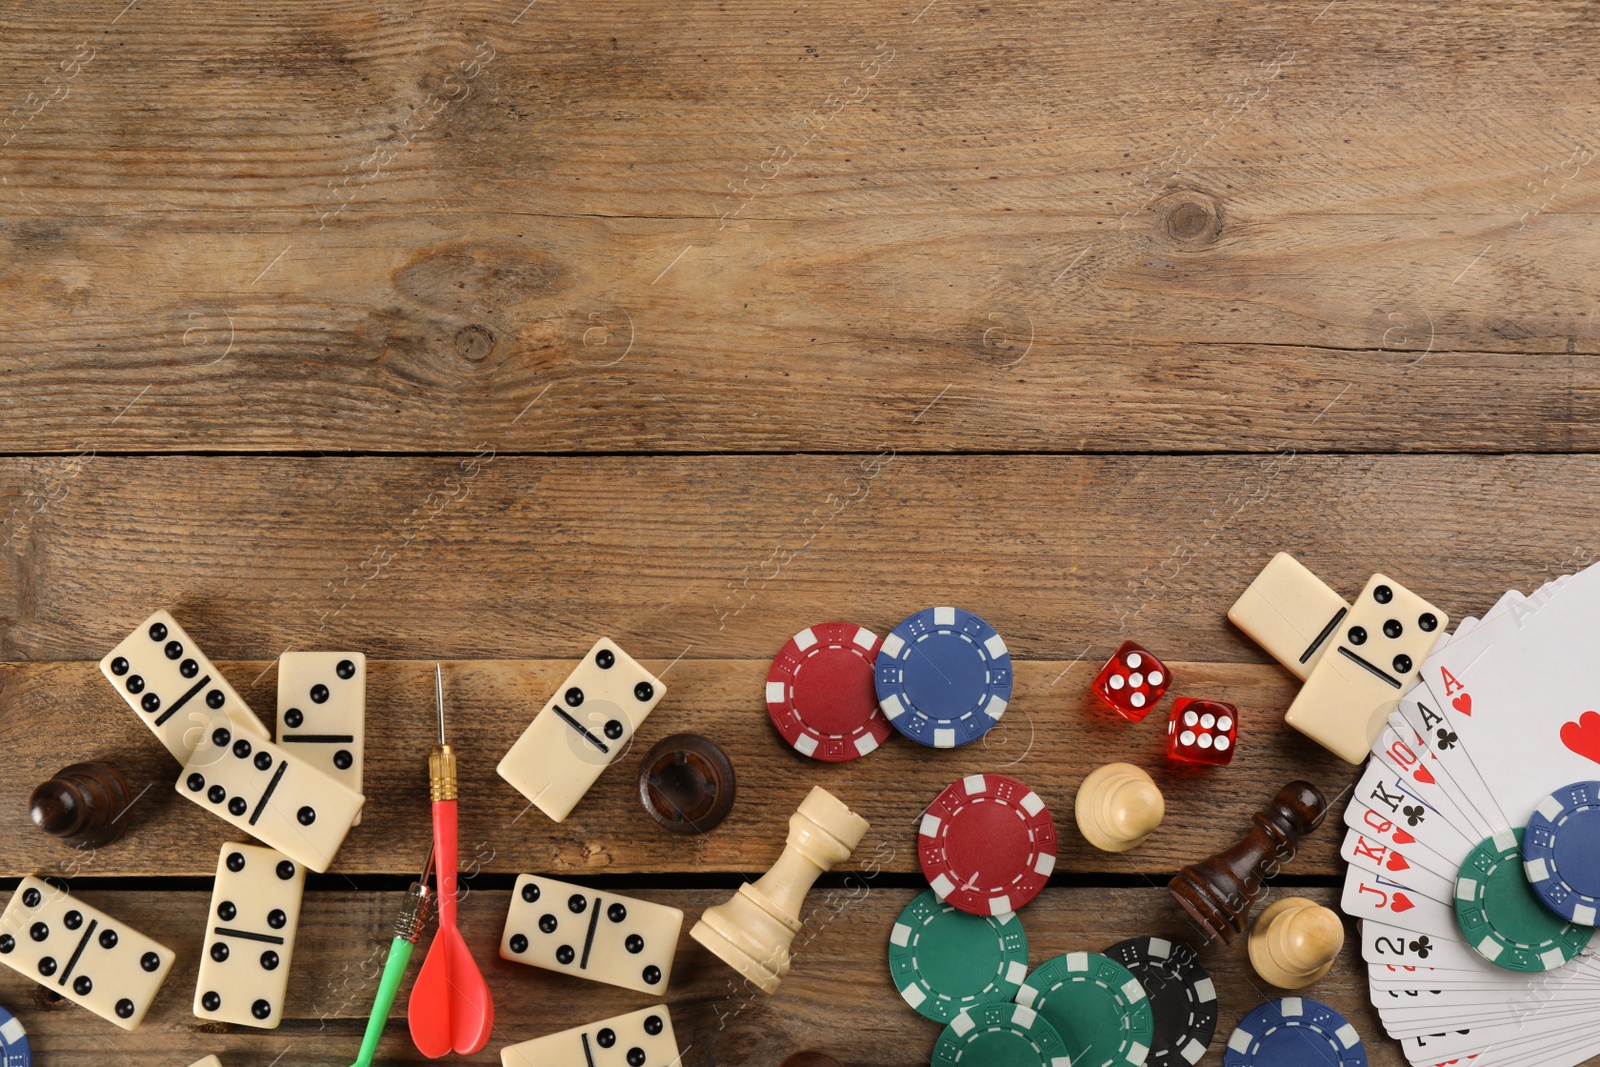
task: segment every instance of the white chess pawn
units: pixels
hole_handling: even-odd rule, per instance
[[[1343,945],[1345,933],[1340,917],[1331,910],[1303,897],[1290,897],[1274,903],[1257,918],[1248,940],[1248,952],[1253,967],[1264,980],[1279,988],[1298,989],[1314,983],[1328,973]]]
[[[800,916],[806,894],[822,873],[846,859],[859,843],[870,824],[821,787],[814,787],[789,820],[789,833],[783,854],[758,882],[743,884],[727,903],[708,909],[691,930],[692,937],[763,991],[773,993],[791,966],[790,944],[801,927]]]
[[[1113,763],[1098,768],[1089,775],[1080,786],[1074,806],[1074,814],[1081,833],[1096,848],[1110,852],[1124,852],[1138,846],[1158,827],[1164,816],[1164,799],[1158,787],[1144,770],[1128,763]]]

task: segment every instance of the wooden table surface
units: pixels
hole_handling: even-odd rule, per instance
[[[470,1062],[497,1063],[500,1046],[644,1005],[640,995],[507,964],[493,956],[514,875],[543,871],[701,911],[775,860],[789,814],[811,785],[823,784],[872,821],[864,845],[814,891],[794,970],[773,997],[754,993],[685,936],[668,998],[688,1066],[774,1067],[797,1049],[824,1049],[851,1067],[925,1064],[939,1031],[894,994],[884,956],[891,921],[922,884],[913,838],[920,809],[958,775],[997,770],[1026,779],[1051,806],[1064,843],[1053,885],[1023,913],[1033,959],[1186,928],[1162,886],[1177,868],[1231,842],[1280,783],[1303,776],[1339,797],[1356,772],[1282,725],[1294,680],[1224,620],[1225,609],[1275,550],[1289,549],[1347,596],[1381,568],[1459,617],[1595,559],[1600,475],[1600,202],[1591,168],[1600,134],[1594,6],[1576,0],[1249,2],[534,0],[261,3],[11,0],[0,15],[0,799],[0,891],[43,871],[178,950],[178,962],[143,1028],[126,1034],[0,969],[0,1001],[20,1015],[40,1064],[180,1066],[213,1051],[230,1067],[347,1064],[355,1055],[396,904],[427,848],[424,754],[433,730],[431,665],[442,660],[462,769],[463,927],[497,997],[495,1040]],[[235,834],[170,792],[175,766],[100,677],[95,662],[152,609],[169,606],[266,719],[283,649],[360,649],[370,657],[365,821],[307,893],[284,1025],[274,1033],[198,1022],[189,1011],[216,848]],[[880,631],[931,604],[960,604],[993,622],[1016,657],[1017,695],[1002,725],[977,745],[935,752],[898,738],[858,763],[825,766],[788,750],[766,720],[762,681],[772,654],[803,625],[843,618]],[[640,753],[624,755],[562,825],[531,813],[492,768],[570,665],[605,634],[663,674],[669,691],[636,740],[695,730],[721,742],[739,769],[738,806],[717,831],[684,841],[656,830],[633,796]],[[1169,660],[1182,692],[1236,702],[1244,731],[1230,768],[1186,771],[1163,760],[1163,713],[1132,726],[1084,702],[1091,673],[1128,636]],[[96,756],[120,764],[143,793],[122,843],[76,856],[31,828],[26,793],[63,763]],[[1121,857],[1094,852],[1074,830],[1071,800],[1085,773],[1115,758],[1148,766],[1167,794],[1167,821],[1145,846]],[[1365,1000],[1365,970],[1351,946],[1315,992],[1355,1021],[1375,1066],[1404,1062]],[[1211,1065],[1238,1017],[1271,994],[1236,947],[1207,949],[1223,1007]],[[1333,900],[1342,875],[1333,818],[1271,889]],[[412,1063],[401,995],[379,1058]]]

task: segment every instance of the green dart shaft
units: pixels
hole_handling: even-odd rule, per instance
[[[426,882],[433,865],[433,853],[431,847],[424,872],[410,887],[395,926],[396,935],[391,944],[373,1007],[358,1056],[352,1067],[370,1067],[378,1044],[416,944],[428,917],[429,893]]]

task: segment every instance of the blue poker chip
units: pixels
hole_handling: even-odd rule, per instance
[[[31,1067],[31,1053],[29,1041],[21,1024],[5,1007],[0,1007],[0,1067]]]
[[[1013,686],[1009,652],[1001,636],[983,618],[954,607],[936,607],[917,612],[897,625],[883,641],[876,663],[876,689],[879,705],[891,724],[904,735],[929,747],[950,748],[974,741],[993,727],[1005,712]]]
[[[1600,781],[1584,781],[1565,786],[1541,800],[1529,820],[1523,838],[1522,849],[1527,880],[1543,903],[1562,918],[1579,925],[1595,927],[1600,910]]]
[[[1366,1067],[1367,1061],[1362,1041],[1355,1029],[1338,1011],[1318,1001],[1297,997],[1286,997],[1261,1004],[1244,1017],[1233,1032],[1225,1052],[1224,1067]]]

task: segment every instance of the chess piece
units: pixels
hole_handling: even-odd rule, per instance
[[[639,777],[639,796],[648,815],[664,828],[677,833],[705,833],[717,826],[731,811],[737,793],[734,769],[723,749],[705,737],[685,733],[672,735],[657,743],[644,758]]]
[[[1272,985],[1286,989],[1299,989],[1312,984],[1327,974],[1343,945],[1345,932],[1339,916],[1331,910],[1303,897],[1292,897],[1274,902],[1257,919],[1248,937],[1248,952],[1252,965],[1260,976]]]
[[[1280,789],[1270,804],[1252,817],[1255,826],[1235,845],[1194,865],[1185,866],[1169,883],[1169,889],[1203,934],[1230,943],[1242,931],[1263,881],[1277,872],[1295,856],[1300,838],[1319,827],[1328,809],[1323,794],[1308,782],[1293,781]]]
[[[125,832],[127,821],[120,817],[128,807],[131,795],[125,778],[112,766],[99,762],[84,762],[68,766],[34,789],[30,799],[30,813],[33,821],[40,830],[76,848],[99,848],[116,841]]]
[[[838,1060],[821,1052],[809,1050],[793,1054],[784,1060],[781,1067],[842,1067]]]
[[[742,884],[730,901],[707,910],[691,930],[692,937],[764,992],[773,993],[792,964],[790,945],[801,927],[800,914],[807,892],[821,874],[849,857],[870,824],[821,787],[814,787],[789,820],[789,832],[783,854],[758,882]]]
[[[1074,812],[1080,832],[1096,848],[1109,852],[1124,852],[1139,846],[1159,825],[1164,815],[1164,799],[1158,787],[1144,770],[1128,763],[1112,763],[1098,768],[1085,778],[1077,793]]]

